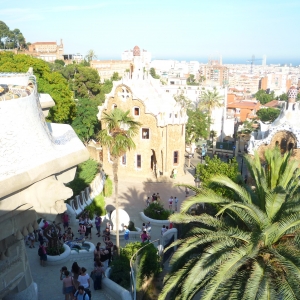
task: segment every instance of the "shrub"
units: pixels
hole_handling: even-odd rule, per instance
[[[148,207],[144,209],[144,213],[147,217],[158,220],[167,220],[171,214],[172,213],[168,210],[165,210],[163,206],[159,203],[151,203]]]
[[[71,182],[66,184],[66,186],[70,187],[73,191],[73,195],[77,195],[87,187],[93,180],[96,176],[99,171],[98,163],[94,160],[90,159],[78,165],[74,180]]]
[[[147,245],[146,243],[136,242],[134,243],[128,243],[125,247],[120,249],[120,256],[112,261],[111,268],[111,272],[110,279],[117,283],[126,289],[130,287],[130,260],[133,255],[141,248]],[[141,250],[139,259],[140,259],[138,266],[139,267],[138,272],[137,279],[138,288],[143,283],[144,279],[156,274],[161,271],[160,263],[158,253],[157,255],[157,250],[153,244],[149,244],[149,245]]]
[[[129,222],[128,229],[131,231],[137,231],[137,228],[136,230],[134,222],[130,221]]]

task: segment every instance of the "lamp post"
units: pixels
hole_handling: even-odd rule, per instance
[[[198,176],[196,176],[194,181],[195,183],[195,187],[198,188],[199,188],[201,180],[200,182],[200,180]]]

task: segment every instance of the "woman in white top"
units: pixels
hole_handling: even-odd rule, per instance
[[[81,284],[84,288],[88,288],[90,285],[90,277],[86,272],[86,270],[83,266],[81,269],[81,275],[78,276],[78,281],[80,286]]]

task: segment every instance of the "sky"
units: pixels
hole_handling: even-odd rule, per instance
[[[99,59],[121,59],[121,53],[125,50],[132,49],[136,45],[152,53],[152,59],[197,60],[201,62],[207,62],[208,58],[216,58],[221,55],[224,63],[244,63],[254,55],[257,59],[267,55],[267,63],[300,63],[300,40],[298,32],[300,4],[300,0],[225,0],[186,0],[182,1],[174,0],[152,0],[148,1],[140,0],[111,0],[107,1],[99,0],[53,0],[49,1],[41,0],[0,0],[1,7],[0,14],[0,20],[6,23],[11,30],[19,28],[28,42],[47,41],[59,41],[63,39],[65,53],[79,53],[86,55],[90,49],[94,50]]]

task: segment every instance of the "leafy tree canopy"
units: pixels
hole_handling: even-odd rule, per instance
[[[280,109],[274,108],[263,108],[257,111],[257,115],[262,122],[272,122],[278,117],[280,113]]]
[[[210,119],[208,115],[208,114],[202,112],[198,109],[194,110],[188,109],[187,112],[188,117],[188,121],[186,125],[186,132],[185,136],[186,140],[186,144],[190,145],[193,141],[194,142],[200,138],[207,138],[209,129]]]
[[[187,79],[187,85],[200,85],[196,82],[195,75],[191,74],[190,74],[188,78]]]
[[[25,39],[23,35],[19,29],[10,30],[8,26],[2,21],[0,21],[0,49],[12,49],[19,48],[17,49],[27,48],[27,43],[26,45]]]
[[[268,93],[264,90],[260,90],[255,94],[255,98],[260,101],[261,104],[265,104],[275,99],[274,91],[270,92],[272,93],[266,94]]]
[[[159,79],[160,77],[160,76],[156,74],[156,72],[154,68],[150,68],[150,75],[155,79]]]
[[[281,95],[276,97],[277,100],[286,101],[288,100],[288,96],[287,93],[285,93],[281,94]],[[298,93],[297,96],[296,100],[297,99],[298,102],[300,99],[300,93]]]
[[[97,102],[86,98],[79,98],[76,103],[76,116],[72,123],[72,126],[76,133],[83,142],[83,143],[87,144],[90,139],[95,137],[100,128],[100,123],[97,118],[98,108]]]
[[[211,187],[212,185],[211,180],[214,176],[218,175],[222,175],[226,176],[235,182],[241,182],[242,180],[241,176],[239,172],[238,164],[235,158],[229,161],[229,163],[223,161],[215,155],[212,159],[207,155],[205,158],[205,164],[201,164],[199,163],[196,167],[196,176],[198,176],[201,182],[202,186],[207,187]],[[217,188],[215,185],[215,190],[218,194],[222,195],[228,191],[222,187],[218,186]]]
[[[45,93],[49,93],[55,102],[56,105],[50,109],[48,120],[58,123],[71,123],[75,116],[75,103],[72,97],[72,93],[69,88],[67,83],[60,73],[55,72],[51,72],[48,64],[42,60],[22,54],[14,54],[11,52],[0,52],[0,72],[19,72],[26,73],[31,66],[38,81],[38,92]]]

